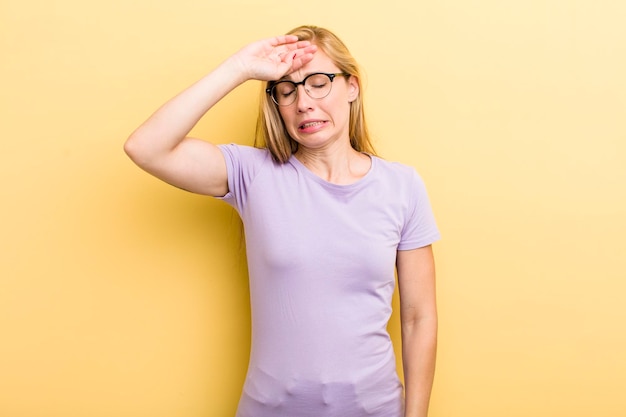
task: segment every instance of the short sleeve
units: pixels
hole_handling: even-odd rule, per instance
[[[415,249],[429,245],[440,239],[440,235],[430,203],[425,184],[422,179],[416,171],[412,170],[412,175],[410,188],[409,207],[406,220],[402,229],[398,250],[408,250]]]
[[[228,183],[228,193],[222,197],[216,197],[231,205],[241,214],[245,208],[247,197],[247,192],[261,168],[263,164],[267,163],[270,159],[269,151],[262,149],[252,147],[232,144],[226,145],[218,145],[225,159],[227,169]]]

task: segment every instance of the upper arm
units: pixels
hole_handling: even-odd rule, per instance
[[[420,319],[437,319],[435,281],[435,270],[433,250],[431,245],[416,249],[408,250],[398,250],[397,255],[396,267],[397,269],[402,325],[404,326]]]
[[[223,196],[228,192],[227,171],[225,159],[221,151],[217,146],[203,140],[192,138],[185,138],[172,150],[157,155],[143,156],[140,152],[133,149],[132,137],[125,143],[125,151],[134,162],[147,172],[164,181],[179,188],[195,193],[213,196]]]

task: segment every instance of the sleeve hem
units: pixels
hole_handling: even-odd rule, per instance
[[[425,239],[413,242],[404,242],[398,245],[397,250],[411,250],[420,248],[428,246],[433,244],[441,239],[439,232]]]

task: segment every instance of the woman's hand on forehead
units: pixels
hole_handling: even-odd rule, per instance
[[[266,39],[251,43],[240,50],[232,57],[240,68],[247,79],[254,79],[264,81],[276,80],[301,68],[313,59],[313,56],[317,50],[317,46],[312,44],[308,41],[299,41],[297,37],[292,35],[283,35]]]

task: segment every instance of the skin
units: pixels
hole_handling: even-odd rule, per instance
[[[195,193],[213,196],[222,196],[228,192],[226,165],[221,151],[214,145],[208,142],[187,136],[195,124],[221,99],[239,85],[248,80],[274,80],[299,69],[311,60],[317,48],[308,42],[299,42],[295,36],[278,36],[248,45],[226,60],[214,70],[166,103],[132,133],[125,143],[124,148],[129,157],[140,167],[151,174],[175,186]]]
[[[249,44],[227,59],[210,73],[167,102],[132,133],[125,143],[124,148],[129,157],[144,170],[168,183],[191,192],[213,196],[223,196],[228,192],[226,164],[221,151],[212,143],[187,136],[195,124],[221,99],[240,84],[252,79],[266,81],[284,78],[297,82],[312,72],[338,73],[340,69],[315,45],[288,35],[274,37]],[[323,99],[311,99],[299,85],[297,100],[291,105],[278,108],[291,137],[300,144],[295,156],[314,173],[327,181],[337,184],[350,184],[362,178],[371,168],[371,157],[354,150],[350,145],[348,131],[349,105],[360,93],[357,81],[354,77],[337,77],[333,82],[331,93]],[[409,251],[398,251],[396,263],[401,304],[402,340],[402,352],[406,391],[406,406],[405,417],[426,417],[434,373],[437,329],[437,317],[435,301],[435,274],[432,248],[429,246]],[[303,129],[302,124],[307,121],[323,122]]]
[[[336,77],[329,95],[322,99],[313,99],[306,94],[302,85],[298,86],[297,100],[290,106],[279,106],[279,111],[289,134],[299,145],[295,156],[312,171],[327,181],[338,184],[348,184],[356,181],[366,174],[372,165],[368,156],[356,151],[351,147],[349,139],[349,121],[350,103],[358,97],[359,89],[357,80],[353,77]],[[339,69],[323,51],[318,50],[310,62],[288,76],[287,79],[297,82],[314,72],[339,73]],[[320,124],[302,130],[302,122],[319,122]]]
[[[435,287],[435,267],[432,246],[428,246],[408,251],[398,251],[396,263],[400,300],[403,368],[405,380],[405,417],[427,417],[428,409],[435,371],[435,363],[437,343],[437,330],[438,326]]]

